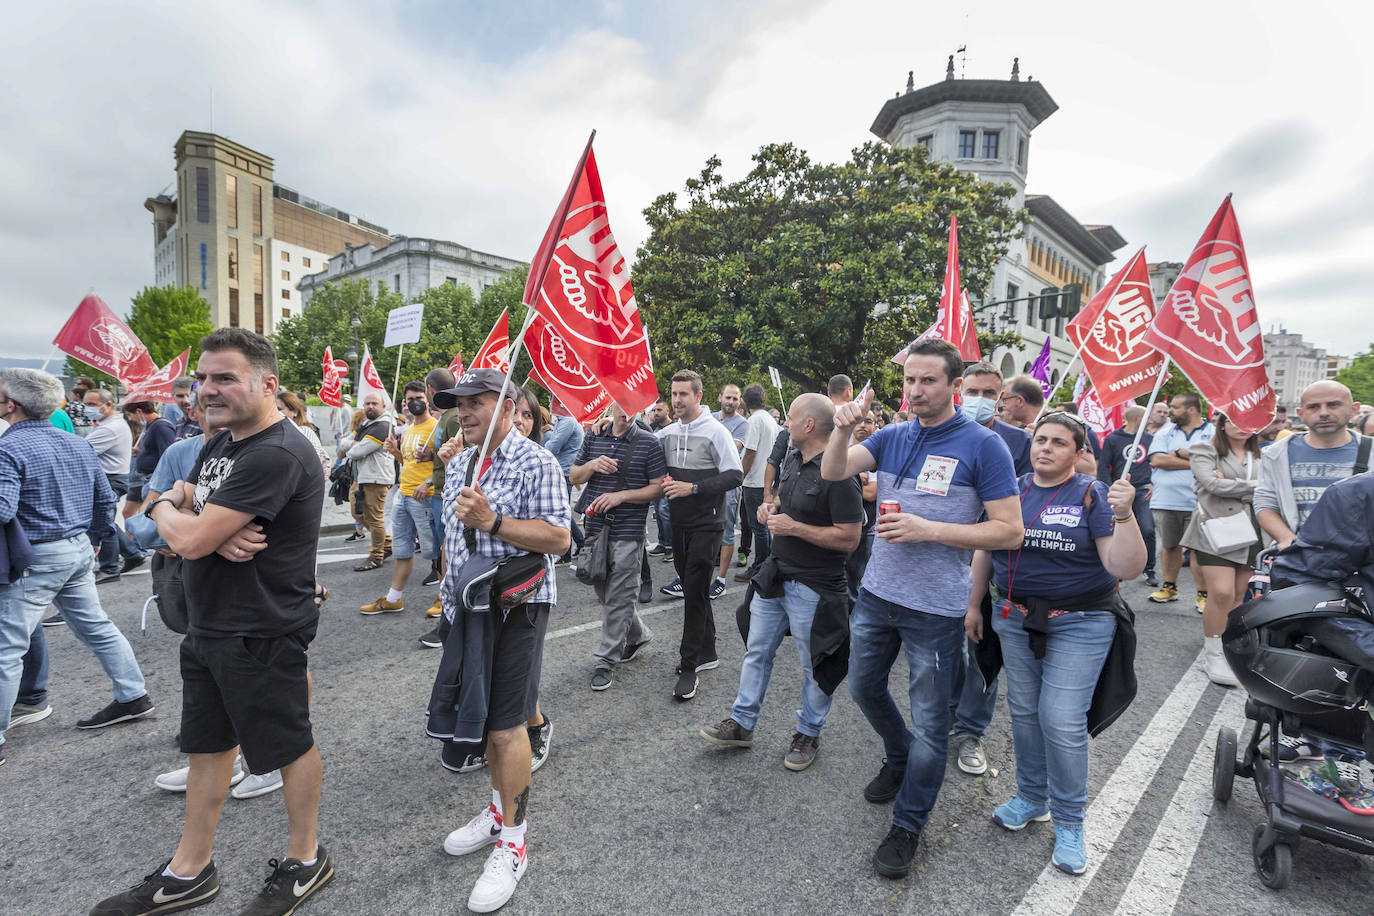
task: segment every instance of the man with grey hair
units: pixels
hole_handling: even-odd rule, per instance
[[[16,584],[0,584],[0,764],[4,758],[3,733],[10,723],[31,638],[48,605],[54,603],[78,639],[94,652],[114,684],[114,701],[96,714],[78,722],[78,728],[98,728],[146,716],[154,710],[142,674],[128,641],[103,611],[93,580],[94,557],[87,531],[103,539],[112,523],[115,499],[93,449],[84,439],[52,427],[48,417],[62,405],[64,395],[59,379],[43,371],[17,368],[0,371],[0,416],[11,424],[0,439],[0,525],[16,521],[32,546],[33,560],[26,575]]]
[[[797,712],[797,725],[783,763],[788,770],[801,771],[813,764],[834,691],[847,672],[849,596],[846,585],[845,557],[859,544],[864,517],[860,484],[856,475],[833,483],[821,477],[821,459],[834,425],[835,407],[825,395],[807,392],[794,400],[787,415],[792,446],[781,464],[778,501],[766,500],[757,513],[773,535],[769,555],[752,578],[746,653],[742,663],[739,690],[730,716],[714,727],[701,729],[700,736],[710,744],[750,748],[776,652],[789,630],[794,637],[803,670],[802,708]]]
[[[86,392],[83,397],[86,414],[93,424],[85,439],[95,451],[103,472],[117,500],[123,497],[129,489],[128,477],[131,463],[132,434],[122,412],[116,408],[114,394],[106,389],[94,389]],[[96,579],[97,584],[119,579],[121,572],[135,568],[144,562],[145,556],[126,532],[115,523],[113,533],[99,543],[100,553],[99,568]],[[121,568],[120,557],[125,563]]]

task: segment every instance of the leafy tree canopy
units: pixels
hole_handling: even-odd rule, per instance
[[[1349,366],[1342,370],[1335,376],[1335,380],[1341,382],[1351,389],[1355,401],[1365,404],[1374,402],[1374,344],[1367,351],[1355,357]]]
[[[213,330],[208,304],[193,287],[161,286],[144,288],[131,299],[131,309],[123,320],[142,342],[157,365],[163,366],[189,347],[191,351],[188,366],[195,367],[200,352],[199,340]],[[66,370],[67,375],[90,377],[105,387],[113,389],[117,383],[113,377],[100,372],[72,357],[67,357]]]
[[[817,163],[791,143],[764,146],[753,158],[754,167],[741,181],[724,182],[718,157],[710,157],[699,175],[686,181],[684,194],[661,194],[644,212],[652,233],[638,253],[634,271],[635,292],[654,346],[656,374],[663,389],[674,371],[688,367],[702,373],[709,385],[767,379],[766,366],[775,366],[786,379],[785,397],[820,388],[833,373],[849,373],[859,387],[871,377],[881,400],[899,400],[900,370],[889,358],[934,322],[945,267],[950,216],[958,216],[962,281],[974,299],[989,286],[997,259],[1021,230],[1027,214],[1011,208],[1012,187],[987,183],[930,159],[924,150],[869,143],[854,150],[849,161],[836,164]]]

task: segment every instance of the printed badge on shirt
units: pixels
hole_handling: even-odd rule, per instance
[[[916,487],[917,491],[941,496],[947,495],[953,480],[959,459],[931,455],[927,457],[923,466],[917,478]]]
[[[1055,505],[1046,507],[1040,514],[1040,522],[1046,525],[1053,525],[1065,527],[1077,527],[1082,517],[1083,507],[1075,505]]]

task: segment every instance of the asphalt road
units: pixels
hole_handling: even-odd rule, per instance
[[[1137,614],[1139,696],[1127,714],[1092,744],[1089,874],[1075,879],[1047,868],[1054,834],[1048,823],[1012,835],[991,823],[992,809],[1013,793],[1013,755],[1005,704],[1001,700],[986,743],[993,769],[981,779],[961,774],[953,760],[909,879],[896,883],[875,876],[870,858],[890,823],[890,809],[863,801],[861,789],[880,767],[881,745],[843,688],[838,692],[816,765],[800,774],[781,766],[793,728],[801,678],[790,639],[782,645],[752,751],[709,748],[695,732],[729,714],[743,648],[732,621],[742,585],[716,603],[721,668],[702,674],[698,696],[684,705],[670,700],[682,604],[656,596],[646,618],[656,635],[647,656],[622,668],[608,692],[590,692],[591,654],[598,641],[599,612],[589,590],[560,569],[560,596],[545,651],[541,702],[554,724],[552,756],[534,780],[529,819],[530,867],[506,913],[526,914],[632,913],[1255,914],[1340,915],[1367,911],[1374,896],[1374,871],[1363,858],[1306,840],[1296,856],[1292,886],[1280,894],[1261,887],[1251,860],[1249,835],[1262,816],[1252,785],[1239,779],[1230,804],[1216,805],[1210,795],[1212,748],[1218,724],[1242,725],[1241,695],[1208,684],[1197,666],[1202,633],[1189,586],[1175,605],[1149,605],[1139,582],[1126,587]],[[440,652],[418,647],[432,593],[413,576],[404,613],[366,618],[356,608],[384,591],[389,571],[351,572],[363,552],[334,535],[321,541],[320,576],[332,589],[311,654],[316,731],[326,765],[320,836],[336,859],[337,879],[301,911],[316,914],[461,913],[484,856],[453,859],[441,850],[442,839],[490,800],[487,774],[452,774],[439,766],[439,745],[423,735],[423,715]],[[179,718],[177,639],[152,615],[147,633],[138,629],[149,578],[141,571],[100,588],[107,610],[132,641],[158,708],[153,718],[92,733],[73,726],[110,699],[110,685],[94,658],[65,628],[50,629],[53,716],[10,731],[0,789],[0,913],[71,914],[140,879],[172,854],[183,815],[183,800],[152,785],[155,774],[184,764],[174,744]],[[266,861],[284,852],[286,822],[280,794],[226,804],[216,855],[226,889],[205,913],[236,913],[267,875]],[[669,565],[654,564],[656,586],[672,578]],[[905,691],[905,670],[898,662],[893,693]]]

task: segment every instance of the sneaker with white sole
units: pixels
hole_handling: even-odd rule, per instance
[[[19,703],[15,703],[12,707],[10,722],[7,730],[23,725],[40,721],[52,715],[52,708],[50,704],[42,707],[37,707]]]
[[[527,727],[531,751],[531,773],[535,772],[547,761],[551,747],[552,725],[550,718],[544,713],[542,725],[535,727]]]
[[[221,886],[217,869],[212,861],[193,879],[183,880],[163,874],[172,860],[168,860],[130,889],[102,901],[89,911],[94,916],[127,916],[140,914],[169,913],[193,908],[209,902],[220,892]]]
[[[477,881],[469,897],[467,905],[470,911],[480,913],[494,912],[506,904],[512,896],[527,867],[526,843],[516,847],[498,841],[496,848],[490,853],[483,872]]]
[[[287,858],[280,861],[274,858],[267,863],[271,870],[262,890],[240,911],[240,916],[287,916],[292,913],[309,897],[326,885],[334,875],[334,868],[326,849],[318,843],[314,865],[306,865],[296,858]]]
[[[659,591],[663,594],[671,598],[682,598],[684,594],[680,578],[675,578],[672,582],[660,588]]]
[[[717,578],[713,580],[709,590],[709,598],[712,600],[717,600],[725,594],[727,586],[723,579]]]
[[[1045,822],[1050,820],[1050,814],[1047,807],[1038,808],[1017,796],[1013,796],[1010,800],[997,807],[992,815],[995,823],[1010,831],[1019,831],[1025,828],[1030,822]]]
[[[443,844],[443,849],[447,854],[455,856],[466,855],[499,841],[501,826],[501,817],[496,811],[494,804],[489,804],[481,813],[473,818],[465,825],[449,833]]]
[[[282,789],[283,781],[280,770],[275,770],[263,775],[251,774],[231,790],[232,797],[241,800],[257,797]]]
[[[182,793],[186,792],[189,772],[189,766],[157,775],[155,779],[155,785],[164,791]],[[241,756],[236,756],[230,783],[231,787],[237,786],[249,775],[243,766]]]
[[[147,694],[146,694],[128,702],[113,701],[105,707],[90,717],[77,721],[77,729],[95,729],[142,718],[152,713],[155,707]]]
[[[981,743],[981,739],[975,736],[962,736],[957,761],[957,765],[962,772],[972,775],[982,775],[988,771],[988,762]]]

